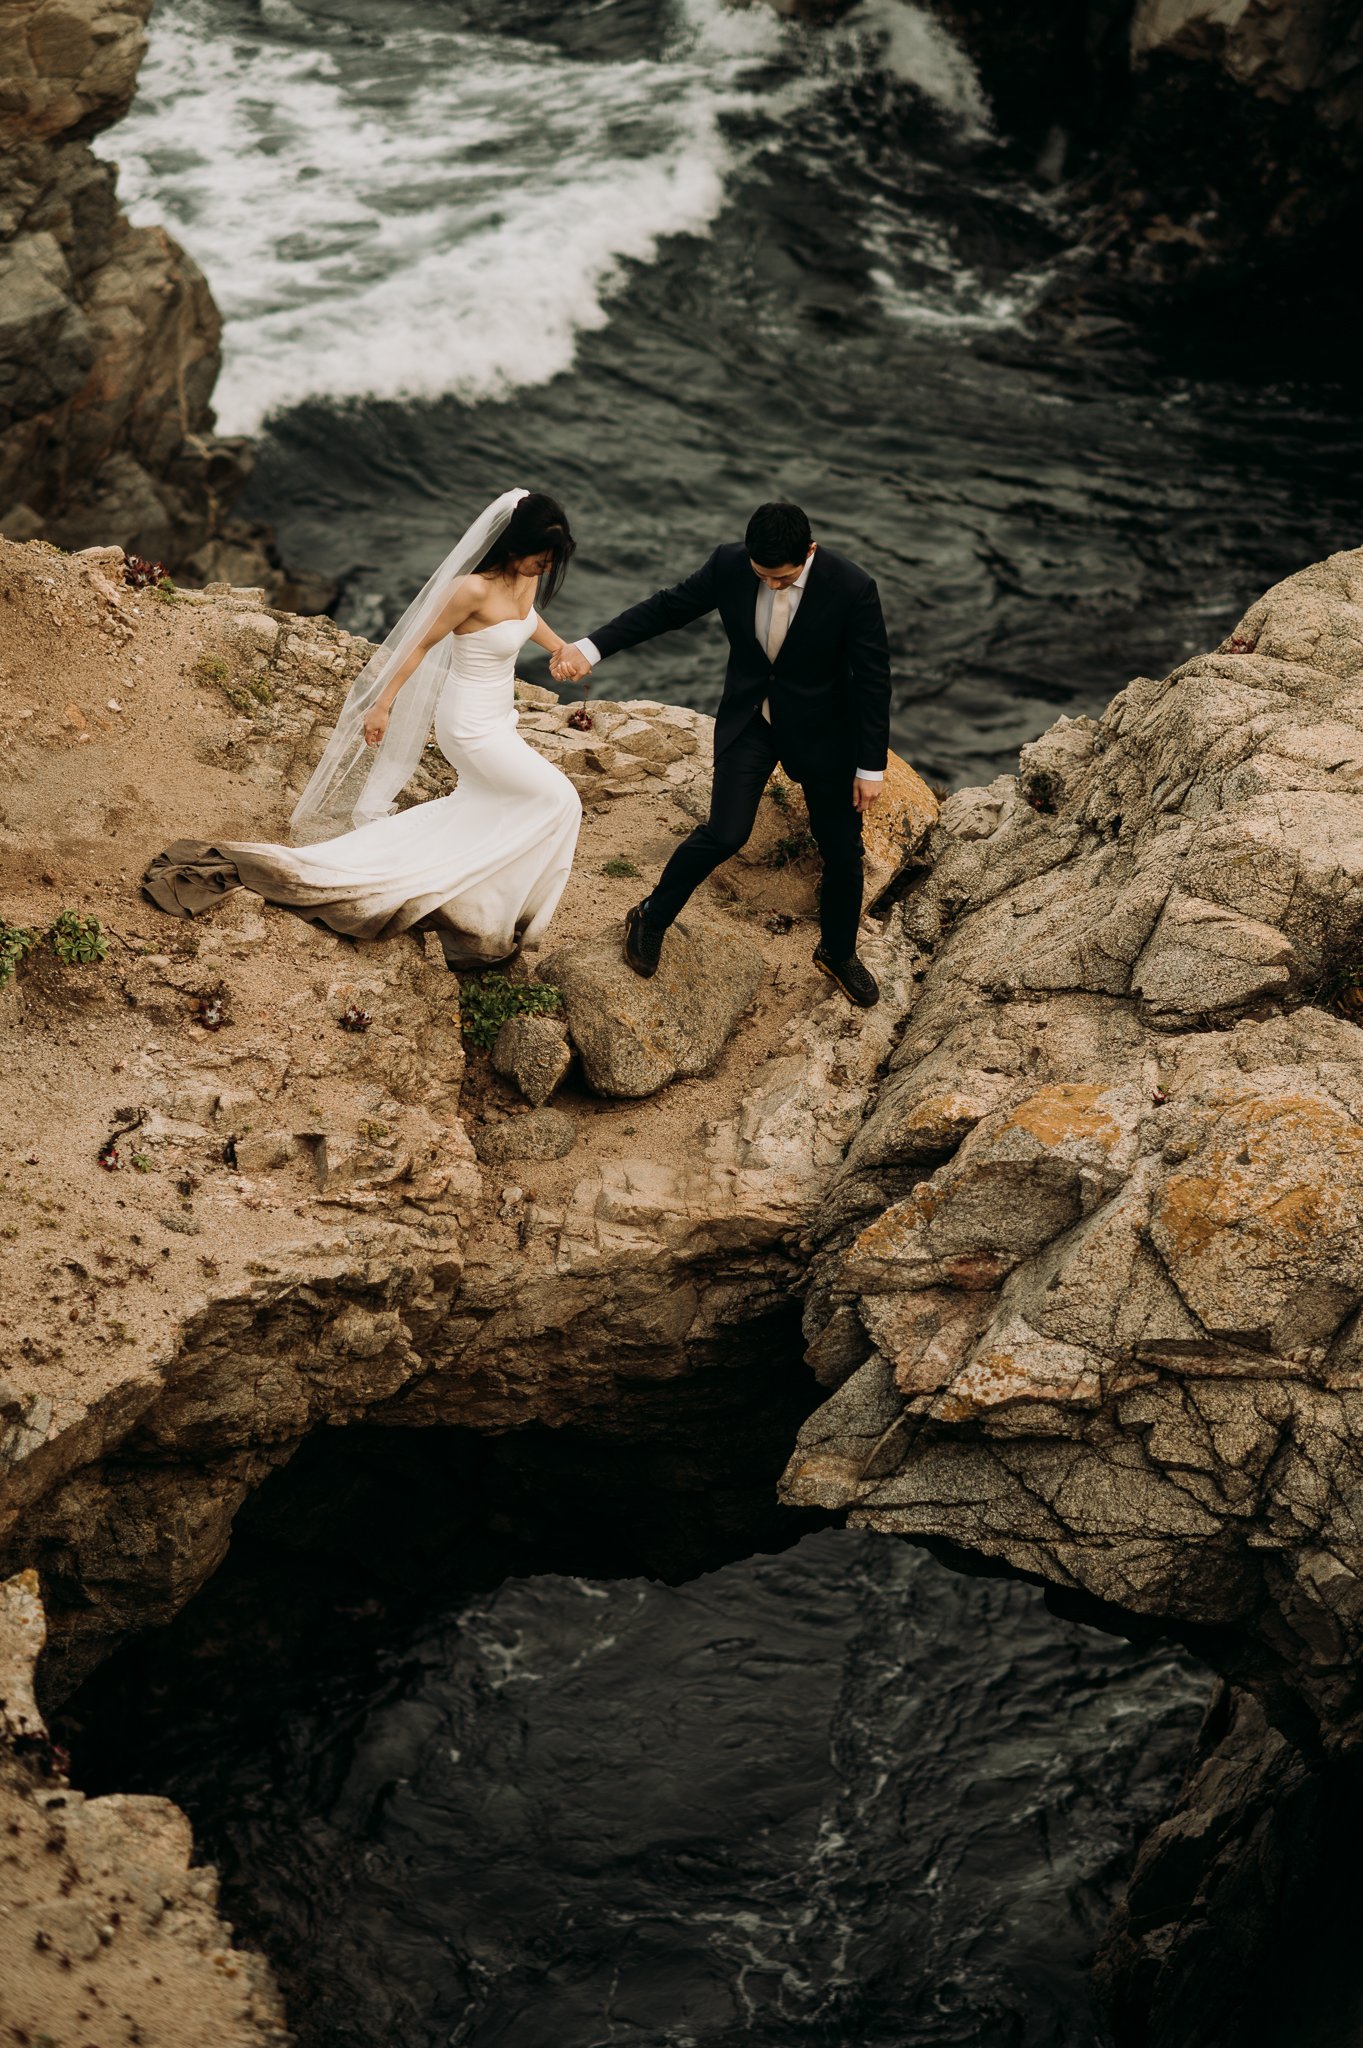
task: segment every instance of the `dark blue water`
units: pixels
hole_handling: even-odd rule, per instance
[[[298,1687],[265,1714],[229,1643],[222,1684],[140,1730],[136,1697],[114,1771],[176,1797],[226,1878],[229,1914],[274,1960],[306,2048],[664,2048],[796,2048],[1095,2048],[1107,2038],[1086,1976],[1090,1956],[1141,1833],[1168,1807],[1207,1693],[1207,1677],[1172,1650],[1142,1650],[1047,1614],[1034,1588],[959,1577],[906,1544],[865,1532],[823,1531],[780,1556],[751,1558],[677,1587],[642,1578],[523,1577],[423,1621],[362,1668]]]
[[[1137,333],[1094,347],[1030,329],[1026,312],[1069,269],[1073,224],[1020,178],[965,60],[924,9],[905,0],[868,0],[836,31],[817,31],[715,0],[354,0],[160,0],[142,98],[110,140],[141,217],[169,219],[204,265],[227,312],[224,425],[267,425],[249,508],[275,522],[292,557],[345,579],[344,622],[375,631],[418,586],[475,510],[512,482],[559,493],[582,546],[556,622],[574,634],[692,567],[771,495],[802,500],[823,536],[873,569],[883,590],[897,672],[895,738],[926,773],[957,784],[995,775],[1061,711],[1097,712],[1123,683],[1214,644],[1270,581],[1359,537],[1363,443],[1356,393],[1197,375],[1196,334],[1179,369],[1155,361]],[[713,628],[699,627],[606,665],[601,689],[715,705],[723,661]]]
[[[139,217],[169,220],[204,266],[227,315],[223,426],[260,431],[261,461],[247,509],[274,522],[292,559],[343,579],[342,621],[373,632],[397,611],[482,503],[514,482],[559,493],[582,544],[555,623],[576,634],[737,534],[758,499],[789,495],[880,580],[896,659],[895,740],[930,777],[987,779],[1060,712],[1098,712],[1116,688],[1214,643],[1268,582],[1359,537],[1363,437],[1356,397],[1336,389],[1213,374],[1216,334],[1187,334],[1176,366],[1136,331],[1075,343],[1028,315],[1071,266],[1072,223],[1022,177],[961,53],[910,0],[870,0],[834,32],[697,0],[159,0],[139,105],[109,139]],[[1092,2048],[1106,2039],[1085,1972],[1140,1829],[1169,1804],[1204,1689],[1185,1662],[1054,1621],[1031,1589],[959,1578],[894,1540],[831,1531],[674,1588],[641,1579],[522,1578],[409,1626],[372,1661],[293,1690],[279,1713],[189,1710],[142,1778],[182,1799],[227,1875],[233,1913],[277,1963],[304,2048],[909,2048]],[[603,691],[715,704],[722,654],[705,626],[606,665]]]

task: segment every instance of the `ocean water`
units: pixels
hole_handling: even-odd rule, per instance
[[[953,784],[989,778],[1061,712],[1098,712],[1118,686],[1215,643],[1268,582],[1359,537],[1363,441],[1356,393],[1198,370],[1218,339],[1243,340],[1234,304],[1171,365],[1137,331],[1037,336],[1027,317],[1045,290],[1073,274],[1073,226],[1059,202],[1034,188],[995,125],[971,65],[924,6],[868,0],[835,28],[818,30],[716,0],[180,0],[160,0],[133,113],[103,139],[136,219],[167,221],[205,268],[226,316],[221,425],[263,434],[248,510],[274,522],[291,557],[343,580],[342,620],[372,633],[395,615],[481,505],[512,483],[554,491],[567,505],[581,548],[555,618],[571,637],[693,567],[765,497],[798,498],[823,538],[869,566],[883,593],[896,670],[895,739],[927,775]],[[701,625],[604,665],[599,691],[715,705],[723,668],[717,629]]]
[[[882,1535],[829,1529],[676,1585],[634,1576],[514,1575],[388,1634],[378,1652],[281,1680],[293,1624],[279,1619],[278,1589],[289,1555],[262,1553],[260,1578],[212,1588],[163,1648],[104,1674],[90,1719],[115,1739],[93,1783],[79,1733],[73,1746],[81,1782],[169,1793],[191,1814],[200,1848],[223,1872],[227,1915],[275,1964],[302,2048],[924,2048],[1101,2048],[1108,2039],[1086,1972],[1140,1834],[1169,1806],[1209,1690],[1207,1674],[1170,1647],[1140,1648],[1049,1615],[1036,1588],[955,1575],[924,1553]]]
[[[572,636],[694,565],[765,497],[798,497],[822,538],[873,569],[884,597],[896,672],[894,740],[928,776],[955,785],[992,777],[1060,713],[1097,713],[1120,685],[1215,643],[1268,582],[1359,538],[1363,436],[1356,393],[1226,367],[1236,317],[1158,345],[1138,328],[1036,325],[1041,299],[1075,273],[1074,225],[1001,136],[973,68],[925,6],[868,0],[830,30],[701,0],[159,0],[134,111],[103,139],[135,219],[167,221],[206,271],[225,315],[222,427],[260,437],[247,511],[273,522],[291,559],[340,578],[342,622],[373,634],[398,611],[483,502],[515,482],[561,495],[580,543],[554,622]],[[272,1693],[224,1641],[182,1655],[225,1682],[178,1693],[173,1643],[153,1717],[134,1678],[123,1682],[128,1736],[146,1718],[143,1752],[108,1777],[171,1792],[225,1872],[231,1915],[275,1960],[303,2048],[918,2048],[1104,2048],[1087,1965],[1142,1828],[1170,1804],[1208,1681],[1183,1658],[1056,1621],[1032,1588],[962,1578],[896,1541],[830,1530],[679,1584],[539,1572],[424,1609],[370,1658]],[[723,647],[705,624],[604,666],[599,691],[715,705]]]

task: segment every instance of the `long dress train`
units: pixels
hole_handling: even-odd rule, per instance
[[[571,782],[519,737],[514,703],[515,657],[538,623],[534,609],[527,615],[454,637],[452,669],[436,708],[434,735],[459,778],[454,793],[369,822],[338,837],[300,848],[271,843],[178,841],[152,861],[142,885],[158,906],[181,917],[206,909],[238,885],[343,933],[368,939],[389,937],[423,922],[439,930],[451,958],[503,959],[519,944],[533,947],[548,926],[570,874],[582,807]]]

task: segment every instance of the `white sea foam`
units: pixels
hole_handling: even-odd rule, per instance
[[[653,261],[665,236],[707,233],[739,162],[727,116],[753,104],[761,64],[783,58],[781,73],[763,78],[765,112],[793,124],[839,62],[872,60],[932,98],[970,138],[987,132],[988,113],[970,65],[939,25],[911,0],[863,0],[847,32],[819,41],[763,7],[735,8],[720,0],[676,0],[675,33],[662,56],[615,62],[570,56],[554,46],[430,27],[428,15],[401,12],[360,48],[294,0],[262,0],[263,21],[279,40],[232,32],[219,0],[162,0],[133,110],[105,145],[120,162],[122,199],[135,220],[166,222],[206,270],[224,317],[224,367],[215,398],[223,430],[250,433],[271,413],[315,395],[344,399],[499,398],[570,368],[580,336],[605,325],[624,263]]]
[[[993,135],[990,107],[970,58],[951,37],[944,24],[914,0],[863,0],[845,19],[846,28],[871,31],[881,42],[881,61],[887,71],[922,94],[954,121],[963,140],[985,141]]]
[[[249,432],[270,412],[306,397],[495,397],[551,378],[571,364],[578,335],[606,323],[608,298],[624,260],[652,260],[664,235],[704,232],[721,207],[731,160],[721,120],[745,98],[744,77],[782,32],[765,10],[735,14],[714,0],[690,0],[666,59],[585,63],[542,45],[414,28],[387,34],[370,70],[324,41],[259,43],[225,34],[204,0],[173,0],[158,12],[137,102],[109,145],[122,167],[122,193],[134,220],[166,222],[206,270],[225,317],[225,364],[216,399],[224,429]]]

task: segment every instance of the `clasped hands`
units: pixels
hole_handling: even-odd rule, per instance
[[[591,675],[592,665],[578,647],[564,642],[552,655],[550,661],[550,672],[556,682],[582,683]],[[853,805],[860,814],[868,811],[879,799],[882,793],[882,783],[856,778],[853,788]]]
[[[564,643],[551,655],[550,672],[556,682],[582,682],[591,675],[592,665],[577,647]]]

